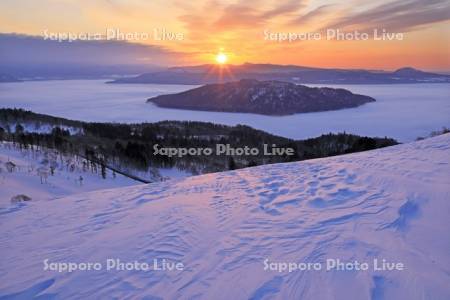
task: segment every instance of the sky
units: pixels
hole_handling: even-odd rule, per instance
[[[0,5],[0,55],[9,62],[22,59],[41,61],[56,60],[76,62],[90,60],[113,64],[118,63],[166,65],[190,65],[212,63],[217,53],[226,53],[229,63],[238,64],[246,62],[259,63],[290,64],[319,67],[358,68],[392,70],[409,65],[423,70],[450,71],[450,0],[409,0],[385,1],[359,0],[337,1],[309,0],[274,0],[230,1],[208,0],[191,1],[175,0],[90,0],[1,0]],[[87,34],[95,37],[110,34],[108,42],[92,41],[83,41]],[[387,33],[385,40],[375,40],[374,29]],[[78,39],[72,42],[54,40],[65,36],[69,34]],[[338,31],[347,35],[337,40],[332,34]],[[309,34],[321,35],[317,39],[299,37]],[[289,34],[297,40],[279,40]],[[118,32],[129,35],[119,37]],[[367,33],[368,38],[360,36]]]

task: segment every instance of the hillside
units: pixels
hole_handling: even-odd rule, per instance
[[[418,142],[360,153],[300,162],[270,165],[192,177],[181,180],[80,194],[56,200],[19,203],[0,210],[2,233],[0,240],[2,259],[0,266],[0,297],[27,299],[37,298],[134,299],[448,299],[450,295],[449,276],[450,272],[449,235],[450,188],[448,184],[450,143],[450,133]],[[123,262],[151,263],[154,259],[183,264],[184,270],[119,270],[117,264],[107,271],[106,259],[119,259]],[[365,271],[324,270],[327,259],[339,259],[344,262],[367,262],[371,267]],[[68,263],[97,262],[102,267],[98,270],[57,271],[54,266],[44,271],[46,258],[48,263]],[[319,263],[324,269],[306,271],[273,269],[282,265],[276,264],[265,271],[265,262]],[[373,270],[373,259],[405,266],[403,270]]]
[[[160,95],[147,100],[162,107],[184,109],[231,112],[238,112],[253,113],[269,115],[288,115],[298,113],[325,111],[356,107],[376,100],[368,96],[354,94],[349,91],[344,89],[322,88],[313,88],[288,82],[272,81],[265,81],[249,80],[249,79],[221,84],[211,84],[176,94]]]
[[[35,113],[18,109],[0,109],[0,140],[15,141],[25,149],[31,145],[56,149],[62,152],[84,157],[95,162],[101,162],[117,170],[150,182],[157,181],[166,177],[177,177],[195,174],[195,175],[241,168],[264,164],[295,161],[374,149],[397,144],[395,140],[389,138],[365,137],[344,133],[324,135],[304,140],[293,140],[275,135],[243,125],[229,126],[204,122],[180,121],[165,121],[154,123],[126,124],[114,123],[98,123],[74,121]],[[229,144],[233,148],[251,147],[259,149],[259,154],[255,155],[187,155],[179,157],[155,154],[154,146],[174,148],[215,148],[219,144]],[[273,145],[295,149],[295,155],[263,155],[264,145]]]
[[[73,155],[63,154],[55,150],[42,148],[38,149],[21,149],[17,146],[15,147],[10,143],[0,142],[0,207],[6,207],[10,205],[12,197],[23,194],[31,198],[32,201],[58,198],[78,193],[110,188],[129,186],[139,184],[139,182],[115,173],[109,169],[105,169],[102,176],[102,170],[100,165],[94,166],[81,157]],[[12,163],[13,169],[8,169],[9,163]]]

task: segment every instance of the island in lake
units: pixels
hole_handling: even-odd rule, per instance
[[[239,81],[217,84],[209,84],[176,94],[161,95],[148,99],[147,102],[151,102],[160,107],[182,109],[211,111],[253,113],[268,115],[288,115],[297,113],[301,113],[325,111],[356,107],[376,100],[368,96],[356,94],[344,89],[329,88],[325,87],[318,88],[305,86],[287,82],[277,81],[261,81],[250,79],[243,79]]]

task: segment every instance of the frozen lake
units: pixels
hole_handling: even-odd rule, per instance
[[[243,124],[279,135],[297,139],[317,136],[330,132],[345,132],[371,136],[389,136],[404,142],[426,135],[445,126],[450,127],[450,84],[378,85],[350,85],[328,86],[348,89],[353,92],[374,97],[377,101],[357,108],[328,112],[311,113],[286,116],[266,116],[253,114],[206,112],[160,108],[145,102],[147,98],[160,94],[180,92],[195,87],[186,85],[128,84],[104,84],[105,80],[56,80],[54,81],[35,81],[16,83],[0,83],[0,107],[22,108],[36,112],[78,120],[105,122],[153,122],[163,120],[184,120],[205,121],[230,125]]]

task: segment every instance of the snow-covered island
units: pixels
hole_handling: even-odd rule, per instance
[[[209,84],[176,94],[161,95],[148,99],[147,102],[152,102],[161,107],[183,109],[211,111],[252,113],[268,115],[289,115],[297,113],[303,113],[335,110],[356,107],[371,102],[375,102],[374,98],[368,96],[355,94],[347,90],[325,87],[319,88],[306,86],[288,82],[276,81],[260,81],[251,79],[243,79],[239,81],[225,83]]]
[[[0,267],[0,299],[66,299],[70,298],[89,299],[391,299],[448,299],[450,295],[449,277],[450,267],[448,223],[449,215],[450,133],[412,143],[359,153],[298,162],[268,165],[157,183],[83,193],[59,199],[13,203],[0,209],[2,257]]]

